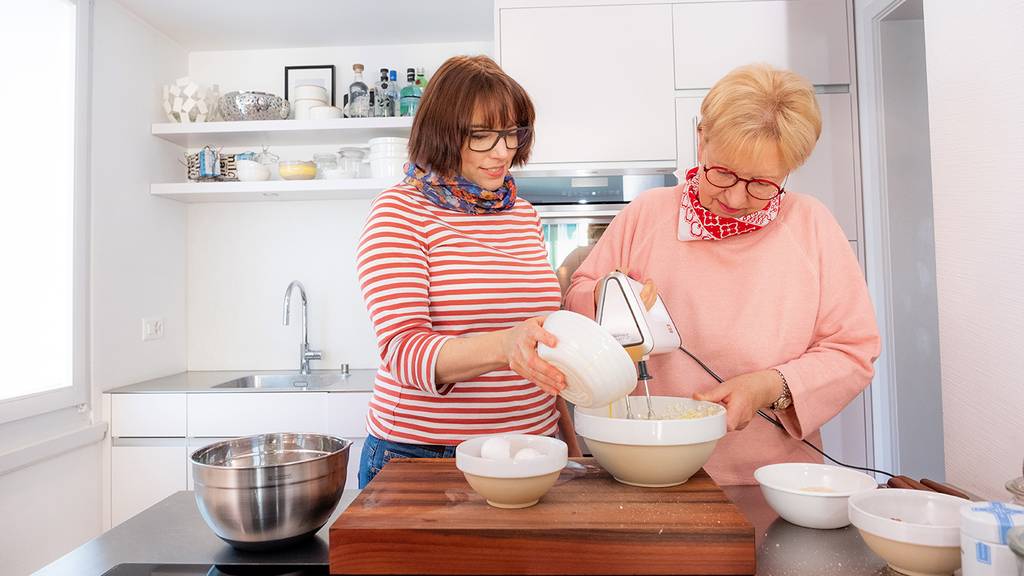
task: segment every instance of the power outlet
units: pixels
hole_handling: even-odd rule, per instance
[[[143,318],[142,323],[142,340],[147,341],[161,339],[164,337],[164,319],[161,317],[154,317],[152,318]]]

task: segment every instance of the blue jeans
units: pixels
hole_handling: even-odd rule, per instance
[[[394,458],[454,458],[456,446],[452,446],[402,443],[382,440],[372,435],[368,435],[360,456],[358,479],[358,486],[361,490],[378,474],[387,462]]]

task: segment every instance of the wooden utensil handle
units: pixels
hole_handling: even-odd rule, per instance
[[[969,500],[971,499],[964,493],[945,484],[928,479],[921,479],[922,484],[938,492]]]
[[[906,482],[905,477],[900,476],[890,478],[887,482],[887,484],[890,488],[907,489],[915,489],[910,483]]]
[[[916,490],[931,491],[936,491],[931,488],[912,478],[905,476],[900,476],[896,477],[902,480],[909,484],[912,488]]]

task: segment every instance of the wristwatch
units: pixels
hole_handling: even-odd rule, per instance
[[[789,408],[792,404],[792,396],[790,388],[784,374],[779,370],[775,368],[775,372],[781,377],[783,384],[783,390],[780,396],[770,405],[770,409],[774,411],[780,411]]]

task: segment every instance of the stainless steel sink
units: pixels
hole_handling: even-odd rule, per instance
[[[332,372],[316,372],[306,375],[296,373],[286,374],[261,374],[249,375],[220,384],[214,385],[213,388],[261,389],[295,389],[299,390],[320,389],[344,382],[348,375],[340,371]]]

